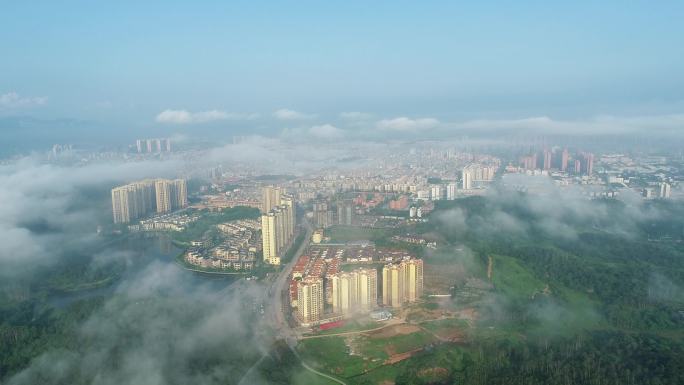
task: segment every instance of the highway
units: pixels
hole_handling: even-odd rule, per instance
[[[292,270],[300,256],[303,254],[309,244],[313,231],[312,227],[305,218],[302,223],[306,233],[304,240],[299,247],[292,258],[282,269],[275,280],[271,285],[268,291],[269,295],[267,309],[265,315],[267,321],[276,333],[276,338],[284,339],[291,347],[296,344],[296,334],[290,327],[288,323],[283,310],[289,308],[289,304],[283,302],[284,298],[283,291],[289,290],[289,278]]]
[[[264,315],[262,321],[266,326],[270,326],[275,333],[275,340],[281,339],[285,340],[289,348],[301,362],[301,360],[295,348],[297,343],[297,335],[290,327],[284,313],[284,309],[289,308],[289,304],[283,302],[283,290],[289,290],[289,278],[292,270],[300,256],[303,254],[309,244],[313,231],[313,229],[308,221],[304,218],[302,224],[306,232],[305,238],[299,246],[292,258],[282,269],[271,283],[264,288],[262,302],[266,304]],[[260,359],[249,369],[238,384],[254,383],[257,379],[254,372],[266,357],[268,353],[264,353]],[[337,382],[344,384],[338,380],[312,369],[302,362],[302,366],[306,369]]]

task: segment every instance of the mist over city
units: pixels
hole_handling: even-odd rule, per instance
[[[684,384],[684,71],[684,5],[680,2],[423,2],[133,2],[35,1],[0,6],[0,277],[0,384],[365,384],[506,384]]]

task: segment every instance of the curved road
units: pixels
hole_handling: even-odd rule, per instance
[[[283,302],[283,290],[289,290],[288,280],[292,270],[300,256],[304,253],[313,233],[313,229],[305,218],[302,223],[306,233],[304,239],[290,261],[284,266],[272,283],[264,289],[262,303],[267,303],[264,315],[263,322],[274,330],[276,339],[284,339],[290,349],[305,369],[343,385],[347,384],[335,378],[315,370],[303,362],[295,348],[297,341],[297,335],[290,327],[284,315],[285,304]],[[246,381],[252,381],[253,373],[262,361],[267,357],[268,353],[264,353],[260,359],[247,371],[238,384],[242,384]]]

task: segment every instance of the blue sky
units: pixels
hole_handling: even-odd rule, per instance
[[[562,2],[506,1],[474,2],[330,2],[118,1],[5,1],[0,18],[0,116],[15,115],[86,120],[112,127],[119,125],[144,129],[164,125],[154,119],[163,110],[218,111],[228,113],[231,121],[258,116],[242,124],[264,127],[273,125],[265,117],[274,118],[273,111],[285,108],[316,116],[316,124],[335,120],[342,111],[368,112],[378,119],[398,117],[433,118],[441,120],[502,119],[548,116],[566,119],[604,115],[680,113],[684,92],[684,1],[566,1]]]

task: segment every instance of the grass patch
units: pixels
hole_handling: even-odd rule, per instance
[[[294,374],[291,379],[291,384],[296,385],[334,385],[338,383],[333,381],[302,368],[302,370]]]
[[[297,348],[306,363],[324,372],[344,377],[348,377],[360,374],[368,369],[368,362],[359,356],[349,354],[349,350],[346,345],[343,337],[332,337],[328,338],[310,339],[300,341]]]
[[[422,327],[439,335],[440,331],[452,329],[456,328],[465,329],[469,327],[467,321],[460,319],[451,318],[449,319],[436,320],[430,321],[426,321],[420,324]]]
[[[503,293],[510,298],[521,299],[531,299],[535,294],[543,291],[545,287],[545,283],[537,279],[534,274],[521,265],[516,259],[507,256],[499,255],[493,255],[493,268],[492,281],[497,291]]]
[[[399,354],[404,353],[418,349],[430,344],[436,341],[434,336],[424,331],[418,331],[408,334],[401,334],[386,338],[367,338],[363,340],[362,353],[366,356],[372,358],[388,358],[390,354]]]

